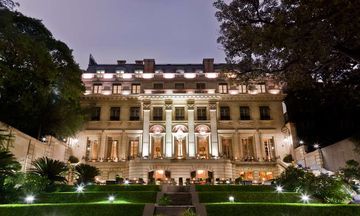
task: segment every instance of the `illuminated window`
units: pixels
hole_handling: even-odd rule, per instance
[[[228,85],[225,83],[220,83],[219,86],[219,93],[222,94],[227,94],[228,92]]]
[[[270,117],[270,108],[267,106],[261,106],[259,107],[260,115],[260,120],[268,120],[272,119]]]
[[[129,155],[130,159],[133,159],[137,157],[139,150],[139,141],[137,140],[130,140],[129,145],[130,149],[129,147]]]
[[[122,87],[121,84],[114,84],[112,88],[112,93],[115,94],[121,94]]]
[[[140,107],[130,107],[130,120],[132,121],[136,121],[140,120]]]
[[[248,106],[240,106],[240,120],[250,120],[250,110]]]
[[[116,121],[120,120],[120,107],[111,107],[110,110],[110,120],[112,121]]]
[[[266,93],[266,85],[264,84],[259,84],[255,87],[258,89],[259,93]]]
[[[227,106],[224,106],[220,107],[220,120],[230,120],[230,108]]]
[[[162,107],[154,107],[153,110],[153,120],[158,121],[164,120],[163,119],[163,111]]]
[[[243,84],[239,85],[239,93],[247,93],[247,86]]]
[[[264,138],[263,141],[263,145],[265,153],[265,158],[263,158],[267,161],[271,161],[275,160],[275,150],[274,139],[272,138]]]
[[[132,84],[131,89],[131,93],[134,94],[140,94],[141,90],[140,84]]]
[[[185,108],[183,107],[175,107],[175,120],[185,120]]]
[[[247,138],[242,138],[241,140],[241,144],[243,153],[243,157],[242,160],[247,161],[252,161],[256,160],[254,156],[254,141],[253,137],[249,137]]]
[[[102,92],[102,84],[94,84],[93,87],[93,93],[96,94],[101,94]]]

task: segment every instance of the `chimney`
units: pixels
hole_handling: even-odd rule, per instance
[[[214,59],[212,58],[204,58],[203,61],[204,72],[206,73],[209,72],[214,72]]]
[[[143,65],[143,61],[141,60],[135,60],[135,64],[139,65]]]
[[[119,65],[126,64],[126,60],[117,60],[117,64]]]
[[[154,73],[155,71],[155,60],[153,59],[144,59],[144,73]]]

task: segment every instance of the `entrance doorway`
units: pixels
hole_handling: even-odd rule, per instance
[[[211,184],[213,181],[213,173],[212,171],[204,170],[198,169],[200,170],[195,170],[190,173],[191,178],[192,182],[192,183],[197,184]]]
[[[159,184],[163,183],[168,182],[171,180],[171,172],[168,170],[155,170],[148,172],[148,176],[149,182]]]

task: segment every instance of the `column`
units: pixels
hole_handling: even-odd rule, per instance
[[[261,141],[259,133],[259,131],[257,130],[254,135],[255,141],[255,146],[256,150],[255,154],[257,158],[255,159],[258,159],[259,157],[259,161],[263,161],[262,152]]]
[[[217,119],[216,106],[216,102],[210,102],[209,106],[210,108],[210,117],[211,135],[211,154],[216,157],[220,156],[219,155],[218,141],[217,126]]]
[[[189,100],[188,103],[188,140],[188,150],[187,148],[188,156],[191,157],[195,157],[195,141],[194,124],[194,100]]]
[[[100,138],[100,146],[99,159],[101,162],[105,160],[105,155],[106,139],[106,135],[105,131],[102,131]]]
[[[150,138],[149,135],[150,117],[150,104],[145,104],[145,102],[144,101],[143,110],[143,134],[142,157],[148,157],[149,155],[149,145],[150,147],[149,138]]]
[[[233,153],[232,155],[234,160],[235,158],[238,159],[239,157],[239,147],[238,136],[237,129],[234,135],[233,134],[232,144]]]
[[[165,145],[165,157],[172,157],[172,101],[170,100],[166,101],[165,100],[166,118],[166,128]]]

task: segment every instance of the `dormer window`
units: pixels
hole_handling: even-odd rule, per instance
[[[228,85],[225,83],[220,83],[219,86],[219,93],[222,94],[227,94],[228,92]]]
[[[102,84],[94,84],[93,87],[93,93],[96,94],[101,94],[102,92]]]
[[[134,94],[140,94],[141,90],[140,84],[132,84],[131,87],[131,93]]]
[[[112,89],[112,93],[115,94],[121,94],[122,88],[121,84],[114,84]]]
[[[96,73],[96,77],[99,78],[103,78],[104,74],[105,74],[105,70],[97,70]]]

